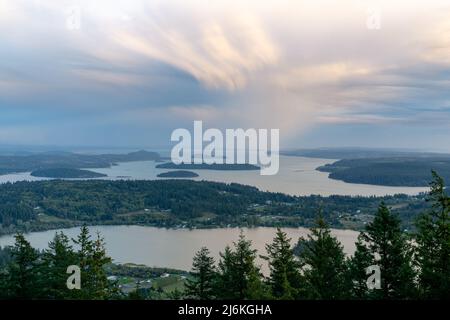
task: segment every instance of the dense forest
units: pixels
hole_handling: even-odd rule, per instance
[[[319,205],[327,222],[333,227],[359,230],[372,220],[379,204],[382,200],[401,218],[403,228],[410,229],[414,227],[412,222],[419,213],[429,206],[424,195],[414,196],[399,195],[382,197],[320,196],[295,197],[279,193],[261,192],[257,188],[233,183],[229,184],[202,181],[176,180],[133,181],[129,180],[115,181],[97,180],[81,181],[54,180],[46,181],[6,183],[0,185],[0,234],[13,233],[17,231],[36,231],[87,224],[133,224],[177,228],[206,228],[236,226],[240,227],[263,226],[295,227],[302,226],[309,227],[313,225]]]
[[[423,156],[407,156],[395,157],[373,158],[345,159],[317,168],[317,170],[330,173],[328,178],[344,181],[350,183],[359,183],[376,185],[395,186],[408,186],[412,187],[428,185],[430,170],[434,170],[440,173],[446,181],[450,181],[450,155],[429,156],[425,155]]]
[[[299,238],[295,246],[280,228],[271,244],[267,244],[265,252],[257,252],[243,234],[232,246],[228,246],[221,252],[219,261],[215,261],[206,247],[201,248],[193,258],[192,270],[181,289],[172,290],[170,294],[155,296],[152,290],[141,290],[139,281],[133,291],[125,293],[115,279],[107,278],[107,270],[111,264],[111,258],[107,255],[104,242],[100,235],[92,239],[87,227],[82,227],[79,236],[71,241],[62,233],[57,233],[44,252],[35,250],[21,233],[17,234],[15,245],[6,251],[0,249],[0,298],[11,299],[151,299],[159,298],[172,299],[276,299],[287,300],[296,299],[331,300],[354,299],[361,300],[450,299],[450,197],[445,193],[444,180],[435,174],[427,200],[431,203],[430,209],[419,215],[415,221],[416,229],[413,233],[407,233],[402,230],[400,221],[382,201],[379,206],[373,220],[365,226],[356,243],[356,252],[350,257],[344,255],[343,247],[331,233],[328,225],[319,211],[316,221],[306,238]],[[81,273],[80,288],[69,290],[66,284],[67,276],[66,270],[69,265],[79,266]],[[263,275],[256,260],[259,253],[269,265],[269,275]],[[141,267],[135,273],[146,272]]]

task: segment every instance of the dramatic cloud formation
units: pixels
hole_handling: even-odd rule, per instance
[[[444,147],[440,141],[450,136],[450,4],[446,0],[414,1],[317,0],[313,1],[202,1],[198,0],[128,1],[0,0],[0,143],[144,145],[168,145],[171,129],[192,125],[193,119],[203,120],[206,126],[280,128],[282,146],[352,145],[409,147],[430,149]]]

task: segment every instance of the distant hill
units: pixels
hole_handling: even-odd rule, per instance
[[[49,169],[44,169],[36,170],[31,173],[32,176],[36,177],[59,178],[95,178],[106,177],[106,174],[99,173],[87,170],[76,169],[70,168],[53,168]]]
[[[87,168],[106,168],[118,162],[142,161],[149,160],[160,161],[162,157],[157,153],[143,150],[126,154],[107,154],[91,155],[57,151],[58,152],[46,152],[29,155],[6,155],[0,156],[0,175],[9,173],[33,171],[44,169],[49,169],[70,168],[74,169]]]
[[[292,156],[296,156],[316,158],[333,159],[351,159],[374,158],[401,157],[414,157],[419,158],[426,157],[424,158],[433,157],[450,157],[450,154],[439,153],[423,152],[402,150],[367,148],[350,148],[327,148],[307,149],[287,150],[279,152],[281,155]]]

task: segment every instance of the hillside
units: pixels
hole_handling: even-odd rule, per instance
[[[229,184],[201,181],[167,179],[163,180],[135,181],[83,180],[79,181],[61,180],[7,183],[0,185],[0,234],[11,233],[17,231],[36,231],[87,224],[130,224],[166,227],[208,228],[221,227],[278,226],[287,227],[310,226],[315,222],[319,208],[322,208],[322,213],[331,226],[338,228],[360,229],[371,219],[381,201],[392,207],[394,212],[398,214],[406,228],[410,227],[416,215],[427,207],[424,195],[416,196],[399,195],[382,197],[323,196],[312,196],[296,197],[278,193],[263,192],[254,187],[236,184]]]

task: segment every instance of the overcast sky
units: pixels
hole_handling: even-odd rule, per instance
[[[416,148],[450,151],[450,4],[448,0],[409,1],[319,0],[197,1],[77,0],[0,0],[0,144],[143,146],[169,146],[172,129],[191,128],[194,120],[203,120],[205,127],[232,128],[280,128],[281,147],[358,146]]]

